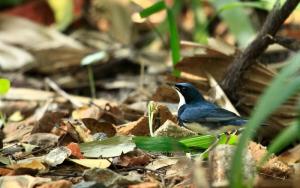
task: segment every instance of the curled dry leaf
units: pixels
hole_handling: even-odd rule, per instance
[[[151,159],[151,158],[148,154],[143,152],[140,150],[135,150],[126,154],[122,154],[119,158],[118,162],[117,163],[118,165],[126,167],[139,166],[143,166],[149,163]]]
[[[41,161],[37,160],[33,160],[30,162],[25,162],[9,165],[8,167],[15,170],[19,168],[26,168],[35,169],[40,171],[44,171],[48,168],[46,168],[45,165],[43,165]]]
[[[81,141],[86,142],[94,141],[93,140],[93,136],[92,138],[91,132],[85,125],[81,120],[69,120],[69,122],[76,131]]]

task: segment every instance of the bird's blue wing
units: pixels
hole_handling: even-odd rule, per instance
[[[233,121],[238,120],[243,120],[242,118],[238,116],[234,113],[224,109],[220,108],[210,108],[192,107],[188,107],[183,110],[179,118],[184,122],[189,122],[208,123],[224,123]]]

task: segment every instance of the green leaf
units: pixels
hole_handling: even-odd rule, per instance
[[[147,17],[160,11],[166,8],[164,1],[158,1],[158,2],[147,8],[140,12],[140,16],[143,18]]]
[[[112,157],[119,156],[123,153],[126,153],[132,151],[136,146],[132,140],[132,137],[124,136],[113,136],[115,137],[108,138],[104,140],[100,141],[96,141],[84,143],[80,144],[80,147],[81,151],[85,157],[89,157],[93,158],[104,157],[104,158],[108,157]]]
[[[5,79],[0,79],[0,95],[3,95],[7,93],[10,88],[10,84],[11,85],[9,80]]]
[[[213,142],[216,138],[215,136],[211,135],[202,135],[204,136],[199,136],[188,138],[181,139],[180,142],[184,144],[185,146],[190,147],[194,147],[203,149],[207,149]]]
[[[148,151],[157,152],[164,152],[183,151],[187,151],[188,149],[186,146],[177,140],[173,138],[169,137],[150,137],[136,136],[138,137],[133,137],[133,139],[137,147],[144,150]]]
[[[204,149],[210,148],[208,147],[215,141],[216,137],[217,136],[211,135],[204,135],[202,136],[197,136],[189,138],[184,138],[179,141],[180,142],[184,144],[185,146],[190,147]],[[227,140],[227,135],[223,133],[219,135],[219,144],[225,144]],[[235,144],[237,141],[237,136],[232,134],[229,139],[228,144]]]
[[[242,186],[242,177],[243,167],[242,165],[243,153],[247,147],[248,141],[251,139],[261,123],[263,123],[270,114],[274,111],[284,102],[297,91],[299,90],[300,82],[300,77],[296,77],[300,69],[300,62],[299,64],[300,57],[300,53],[298,53],[289,60],[289,64],[283,69],[279,73],[266,90],[265,92],[259,99],[256,107],[253,111],[251,117],[247,123],[246,127],[241,136],[237,145],[237,148],[232,161],[234,161],[231,166],[230,187],[236,188]]]

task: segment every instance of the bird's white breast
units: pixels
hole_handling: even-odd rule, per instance
[[[184,97],[177,89],[176,91],[178,94],[180,100],[178,106],[178,110],[182,105],[186,104],[186,102]]]

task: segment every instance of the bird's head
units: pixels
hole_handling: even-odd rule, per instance
[[[200,93],[196,87],[189,83],[176,83],[174,86],[178,94],[180,99],[179,106],[179,107],[184,104],[190,104],[194,102],[200,102],[205,100],[201,93]]]

